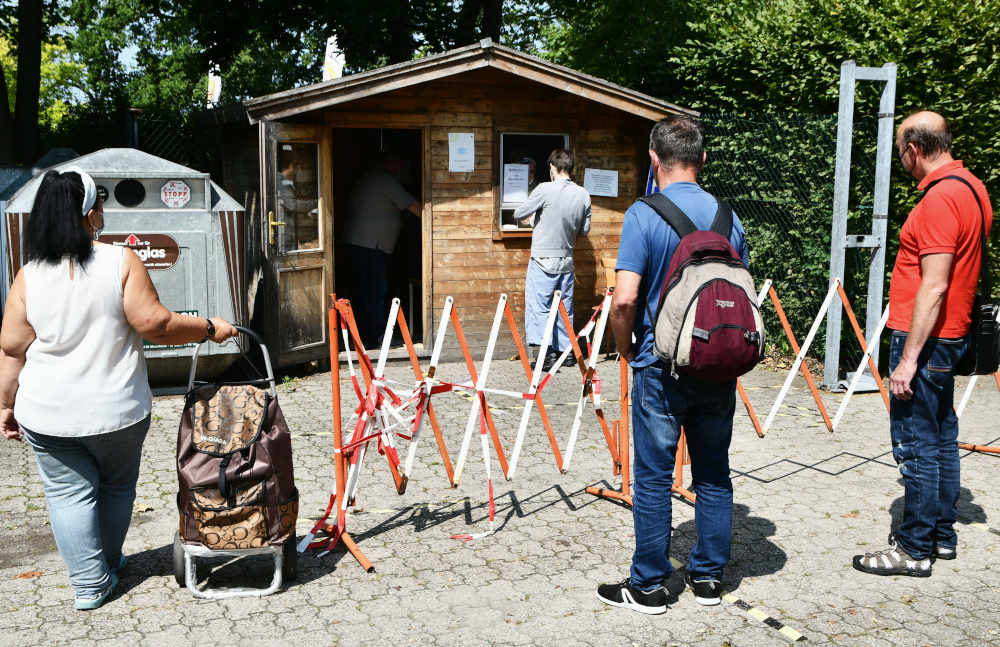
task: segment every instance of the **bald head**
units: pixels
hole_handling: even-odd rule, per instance
[[[897,132],[897,147],[902,152],[912,143],[926,158],[933,159],[942,153],[951,153],[952,135],[946,119],[939,114],[931,111],[920,111],[912,114],[902,121]]]

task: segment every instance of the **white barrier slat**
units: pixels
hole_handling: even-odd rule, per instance
[[[425,397],[423,407],[425,408],[417,413],[419,417],[413,432],[406,459],[403,472],[407,479],[411,477],[416,451],[417,443],[421,433],[424,420],[428,414],[426,409],[429,404],[433,375],[436,371],[436,367],[439,359],[445,335],[449,324],[453,301],[453,297],[449,296],[446,299],[439,324],[428,371],[429,375],[425,377],[423,387]]]
[[[587,396],[586,392],[586,382],[581,387],[576,412],[564,454],[563,467],[564,472],[568,471],[582,421],[583,412]],[[607,294],[602,305],[602,310],[598,319],[597,328],[590,349],[590,354],[587,360],[586,371],[589,372],[591,367],[595,365],[599,346],[603,339],[606,327],[612,296]],[[595,408],[599,408],[599,401],[595,399]]]
[[[822,305],[797,356],[773,405],[763,426],[764,434],[768,431],[782,403],[817,332],[830,307],[831,302],[837,291],[837,287],[841,282],[836,278],[831,281],[830,286]]]
[[[863,374],[869,360],[874,350],[878,345],[889,316],[889,306],[886,305],[878,327],[869,341],[866,347],[865,352],[858,366],[850,383],[847,391],[842,400],[832,423],[832,429],[836,430],[838,425],[857,386]]]
[[[759,292],[757,296],[757,305],[759,309],[761,307],[763,302],[767,295],[769,290],[773,284],[771,279],[765,279]]]
[[[390,310],[383,336],[380,353],[375,371],[375,375],[376,379],[381,379],[388,356],[391,343],[392,334],[395,328],[400,302],[399,298],[393,298],[391,304]]]
[[[964,392],[959,405],[956,409],[956,417],[960,418],[962,415],[971,397],[973,391],[978,380],[979,375],[972,375]]]

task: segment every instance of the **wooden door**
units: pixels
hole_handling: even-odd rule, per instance
[[[276,122],[261,122],[261,153],[263,208],[262,213],[268,271],[266,306],[271,310],[265,318],[268,322],[268,340],[279,365],[287,365],[327,357],[327,296],[333,284],[332,185],[331,165],[332,155],[332,133],[327,126]]]

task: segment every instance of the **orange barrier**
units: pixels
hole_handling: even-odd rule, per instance
[[[335,294],[330,294],[332,303],[328,311],[330,338],[331,374],[332,387],[331,391],[334,445],[335,491],[330,497],[326,510],[311,530],[297,546],[300,553],[309,548],[326,547],[328,553],[341,541],[366,572],[374,572],[374,566],[360,549],[346,530],[346,512],[348,504],[346,492],[347,457],[344,452],[341,411],[339,347],[342,314]],[[333,525],[326,523],[336,506],[336,521]],[[326,533],[326,537],[318,541],[313,541],[319,531]]]
[[[579,334],[569,334],[572,351],[581,375],[582,382],[577,411],[566,450],[565,464],[569,465],[581,421],[582,408],[584,400],[589,397],[594,407],[597,418],[614,462],[620,462],[619,452],[602,407],[600,396],[600,388],[601,382],[596,373],[596,357],[601,340],[595,338],[595,344],[590,346],[590,354],[585,358],[578,341]],[[573,324],[561,299],[558,303],[558,310],[566,331],[574,331]],[[599,309],[594,312],[586,328],[593,324],[600,314],[602,323],[606,323],[607,314]],[[605,297],[602,307],[610,300],[610,290]],[[604,334],[604,329],[601,325],[598,337]]]
[[[773,304],[784,331],[785,335],[791,346],[794,353],[798,355],[800,348],[797,340],[791,328],[776,291],[773,286],[769,286],[768,294]],[[817,406],[829,431],[833,430],[832,422],[809,370],[804,362],[800,362],[800,369]]]
[[[619,397],[621,417],[613,422],[617,451],[617,457],[612,453],[612,469],[613,475],[621,475],[621,484],[618,490],[591,486],[587,487],[586,491],[593,495],[623,502],[630,506],[633,504],[630,483],[631,478],[630,461],[630,443],[629,410],[630,402],[628,372],[628,363],[623,357],[619,356],[620,393]]]
[[[588,486],[585,492],[599,497],[622,502],[630,506],[634,505],[631,492],[630,433],[629,419],[630,403],[628,372],[628,362],[619,356],[620,378],[620,403],[621,417],[613,421],[615,440],[618,451],[618,458],[613,460],[613,475],[621,475],[621,483],[618,489],[612,489],[595,486]],[[675,459],[674,476],[671,491],[680,495],[693,504],[697,496],[683,485],[684,466],[691,463],[686,444],[686,436],[682,426]]]
[[[956,414],[960,419],[970,398],[976,382],[979,376],[972,376],[967,386],[960,403],[956,409]],[[968,443],[958,442],[958,447],[964,450],[985,453],[996,454],[1000,454],[1000,447],[979,445],[972,444]],[[994,382],[1000,392],[1000,372],[993,372]]]
[[[1000,447],[978,445],[961,442],[957,443],[959,448],[965,450],[984,453],[1000,454]]]
[[[865,351],[867,342],[857,320],[856,316],[844,290],[842,284],[838,284],[837,289],[844,308],[863,352]],[[874,360],[870,355],[868,361],[868,366],[877,385],[883,400],[885,406],[888,412],[890,406],[888,393],[884,385]]]
[[[417,416],[421,416],[425,411],[430,421],[445,469],[449,484],[454,485],[454,470],[433,405],[429,397],[426,397],[422,411],[418,405]],[[416,380],[421,384],[426,380],[422,371],[403,312],[397,311],[398,323]],[[427,377],[433,378],[437,366],[432,365],[428,371]],[[403,475],[403,490],[404,492],[409,477],[408,473]],[[413,426],[418,430],[420,420]]]

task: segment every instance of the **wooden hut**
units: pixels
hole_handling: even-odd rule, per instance
[[[540,180],[547,179],[547,153],[558,145],[572,149],[576,155],[575,181],[582,185],[588,169],[606,183],[592,198],[592,231],[577,241],[575,305],[577,325],[585,321],[607,285],[600,258],[616,255],[624,211],[645,188],[648,169],[648,134],[653,122],[671,113],[694,113],[661,100],[487,41],[469,47],[253,99],[246,105],[251,124],[258,124],[261,196],[259,246],[268,267],[256,309],[272,313],[269,336],[276,341],[280,365],[324,356],[328,332],[324,326],[328,293],[349,294],[353,268],[344,267],[337,252],[351,186],[370,157],[388,148],[403,161],[403,181],[423,207],[396,251],[389,296],[400,296],[415,339],[429,350],[444,298],[453,296],[470,343],[475,348],[487,336],[500,292],[509,294],[517,318],[522,319],[524,278],[532,234],[507,220],[514,205],[504,193],[503,164],[521,162],[526,156],[535,159]],[[461,134],[475,142],[471,170],[455,171],[459,149],[448,142]],[[281,205],[281,182],[294,187],[302,206],[297,216]],[[293,173],[281,173],[293,157],[306,161]],[[223,178],[228,190],[241,192]]]

